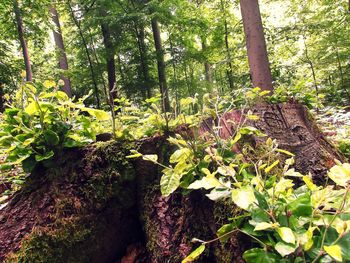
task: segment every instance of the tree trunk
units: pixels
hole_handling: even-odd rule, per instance
[[[100,99],[99,94],[98,87],[94,70],[90,54],[88,47],[87,42],[83,33],[81,29],[81,27],[80,23],[75,16],[74,11],[69,0],[67,3],[74,23],[77,28],[82,41],[89,65],[91,76],[94,87],[94,91],[96,100],[97,108],[100,108]]]
[[[164,58],[164,53],[162,45],[161,36],[158,20],[156,18],[152,18],[151,22],[156,52],[157,62],[158,71],[158,75],[160,91],[162,99],[162,106],[163,112],[169,112],[170,110],[170,106],[168,90],[167,82],[166,77],[166,68]]]
[[[115,50],[112,43],[109,25],[104,22],[101,24],[101,28],[103,37],[103,41],[105,48],[105,52],[106,64],[108,79],[108,83],[110,95],[113,100],[118,97],[115,86],[116,84],[116,77],[115,56]],[[102,10],[101,13],[102,16],[106,16],[107,14],[105,10]]]
[[[24,35],[24,30],[22,18],[21,13],[18,2],[17,0],[13,0],[13,6],[16,20],[17,26],[18,35],[22,50],[24,61],[26,73],[26,81],[32,81],[32,72],[29,54],[27,44]]]
[[[140,64],[142,71],[144,82],[146,89],[147,98],[151,98],[152,97],[151,86],[151,81],[148,64],[148,59],[147,50],[145,42],[145,30],[143,25],[144,24],[135,22],[136,23],[134,23],[138,46],[140,58]]]
[[[342,67],[340,58],[338,49],[339,48],[335,47],[336,53],[336,57],[338,65],[339,73],[340,73],[341,85],[342,89],[345,90],[346,95],[347,94],[348,101],[350,104],[350,93],[348,89],[345,84],[343,69]]]
[[[316,93],[316,97],[318,101],[319,88],[318,87],[316,76],[316,74],[313,63],[310,57],[309,58],[308,48],[306,43],[306,39],[305,35],[303,35],[303,39],[305,51],[305,56],[308,64],[309,64],[312,74],[312,76]]]
[[[258,0],[240,0],[241,11],[243,20],[244,32],[245,32],[249,66],[252,79],[252,83],[254,87],[259,87],[263,90],[268,90],[272,91],[273,89],[272,77],[269,64],[268,57],[264,35],[261,17],[259,7]]]
[[[53,31],[54,39],[57,50],[58,48],[59,56],[59,68],[63,71],[67,71],[68,69],[68,64],[64,43],[61,28],[59,19],[59,15],[55,7],[56,6],[51,5],[50,7],[50,11],[55,27]],[[63,72],[60,78],[64,81],[64,85],[63,90],[69,97],[72,97],[72,93],[71,86],[70,78],[65,76]]]
[[[224,21],[225,39],[226,57],[227,63],[227,67],[228,67],[226,71],[227,76],[229,85],[231,92],[234,88],[233,75],[233,70],[231,58],[231,53],[229,45],[229,38],[228,25],[226,17],[226,8],[224,0],[221,0],[221,5],[222,11],[224,14]]]

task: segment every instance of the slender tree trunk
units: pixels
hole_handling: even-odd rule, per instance
[[[153,34],[154,38],[156,53],[157,57],[158,75],[160,90],[162,98],[162,107],[164,112],[169,112],[170,110],[170,106],[166,76],[166,68],[164,58],[164,53],[162,45],[160,29],[159,28],[159,24],[156,18],[153,18],[151,21]]]
[[[222,11],[224,14],[224,21],[225,39],[226,57],[227,63],[227,67],[228,67],[226,71],[227,76],[230,89],[231,90],[235,89],[234,88],[233,75],[233,68],[231,60],[231,53],[229,45],[229,42],[228,37],[229,39],[228,25],[226,17],[226,8],[224,0],[221,0],[221,3]]]
[[[134,24],[136,37],[137,37],[137,42],[139,51],[140,59],[140,65],[142,72],[144,84],[146,88],[146,92],[147,98],[148,98],[152,97],[151,88],[150,73],[149,75],[148,60],[147,51],[145,41],[145,30],[143,25],[144,24],[135,22]]]
[[[175,57],[174,52],[172,39],[170,34],[169,38],[172,61],[173,75],[174,80],[175,94],[175,101],[176,105],[175,114],[177,115],[180,111],[179,95],[178,84],[178,80],[176,68]]]
[[[305,49],[305,55],[307,62],[309,65],[311,70],[314,83],[314,85],[316,93],[317,98],[318,98],[319,90],[317,82],[316,74],[313,63],[310,57],[309,58],[308,48],[306,42],[305,36],[303,36],[304,45]]]
[[[53,31],[54,39],[57,50],[58,48],[59,56],[59,68],[63,71],[69,70],[68,69],[68,63],[66,54],[65,49],[62,33],[59,19],[59,15],[54,5],[50,5],[50,11],[52,18],[53,24],[54,22],[55,27]],[[63,92],[64,91],[69,97],[72,97],[71,83],[70,78],[65,76],[62,72],[61,78],[64,82]]]
[[[18,35],[22,50],[23,54],[24,61],[26,73],[26,81],[32,81],[32,72],[29,54],[27,44],[24,35],[24,30],[22,18],[21,13],[18,2],[17,0],[13,0],[13,6],[16,20],[17,26]]]
[[[341,85],[342,89],[344,89],[347,95],[349,103],[350,101],[350,94],[346,86],[345,85],[343,69],[342,67],[340,58],[338,49],[339,48],[335,47],[336,53],[336,55],[338,66],[339,71],[341,80]]]
[[[101,24],[101,27],[105,49],[105,54],[107,70],[108,78],[108,84],[110,93],[113,100],[118,96],[116,90],[114,88],[116,84],[116,75],[115,70],[116,72],[115,63],[115,51],[111,38],[110,29],[108,24],[104,22],[104,23]],[[107,15],[105,10],[101,10],[102,17]]]
[[[93,66],[90,54],[88,47],[87,42],[83,34],[80,23],[75,16],[74,11],[71,5],[70,1],[67,1],[69,9],[71,13],[73,21],[78,30],[78,32],[82,40],[86,55],[88,60],[91,76],[93,82],[95,93],[97,108],[100,108],[100,99],[99,94],[98,87]]]
[[[98,65],[102,64],[101,63],[97,55],[97,52],[95,46],[95,42],[94,42],[92,34],[90,29],[88,30],[89,34],[90,42],[92,46],[92,54],[97,64]],[[103,72],[100,73],[101,80],[102,86],[103,84],[104,95],[105,95],[107,99],[109,95],[108,96],[109,92],[108,89],[107,89],[103,74]]]
[[[258,0],[240,0],[241,11],[243,20],[244,30],[246,38],[246,43],[251,76],[252,78],[252,82],[255,87],[259,87],[264,90],[268,90],[272,91],[273,89],[272,77],[269,64],[268,57],[263,29]]]

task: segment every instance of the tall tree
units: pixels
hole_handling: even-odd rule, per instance
[[[59,68],[63,71],[67,71],[68,69],[68,62],[64,44],[61,28],[59,19],[59,15],[56,8],[55,8],[54,4],[52,4],[49,9],[50,9],[51,16],[55,27],[53,31],[54,39],[56,47],[59,53]],[[66,76],[62,72],[61,78],[64,82],[63,91],[70,97],[72,96],[71,83],[70,78]]]
[[[226,0],[221,0],[221,7],[223,14],[224,23],[224,27],[225,37],[224,35],[225,41],[226,56],[227,64],[227,68],[226,72],[229,84],[230,89],[232,90],[234,89],[233,74],[233,69],[231,56],[231,52],[229,44],[229,35],[228,24],[226,16],[227,12],[226,9]]]
[[[246,38],[246,44],[252,82],[255,87],[259,87],[264,90],[273,90],[272,76],[271,74],[265,40],[259,6],[258,0],[240,0],[241,11],[242,15],[244,30]]]
[[[23,22],[21,14],[21,11],[17,0],[13,0],[13,8],[15,15],[19,40],[21,45],[24,61],[26,73],[26,81],[32,81],[32,72],[30,59],[26,40],[24,34],[24,29]]]
[[[106,66],[108,78],[108,85],[111,97],[111,99],[115,99],[117,96],[116,87],[115,89],[116,81],[116,77],[115,56],[115,49],[112,42],[109,23],[105,21],[101,22],[101,27],[103,39],[105,50]],[[102,7],[100,12],[103,18],[107,16],[107,14],[106,10]]]
[[[170,110],[170,106],[168,90],[167,82],[166,77],[166,68],[164,58],[164,53],[162,45],[161,35],[159,25],[157,18],[153,17],[151,21],[152,28],[155,46],[156,52],[157,61],[158,73],[158,77],[160,90],[162,101],[162,107],[164,112],[169,112]]]

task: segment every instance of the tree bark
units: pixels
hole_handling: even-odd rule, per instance
[[[53,23],[54,23],[55,27],[53,31],[54,39],[57,50],[58,48],[59,56],[59,68],[63,71],[67,71],[68,69],[68,62],[64,44],[61,28],[59,19],[59,15],[54,5],[51,5],[49,9],[51,14]],[[63,91],[69,96],[67,97],[72,97],[71,83],[70,78],[65,76],[62,72],[61,78],[64,82]]]
[[[258,0],[240,0],[241,11],[243,20],[244,32],[245,32],[249,66],[252,79],[252,83],[255,87],[259,87],[263,90],[268,90],[272,91],[273,89],[272,77],[270,69],[265,39],[264,35],[262,22],[260,13]]]
[[[22,50],[24,61],[26,73],[26,81],[32,81],[32,72],[30,59],[26,40],[25,40],[23,23],[21,13],[18,2],[17,0],[13,0],[13,6],[16,20],[17,26],[18,35]]]
[[[150,76],[148,64],[148,58],[146,45],[145,40],[145,30],[143,25],[144,24],[135,22],[136,23],[134,23],[138,46],[140,58],[140,65],[142,70],[143,78],[146,89],[147,98],[151,98],[152,97]]]
[[[117,92],[115,88],[116,82],[116,77],[115,56],[115,49],[114,49],[111,37],[110,30],[108,23],[104,22],[101,24],[101,28],[103,37],[103,41],[105,48],[106,68],[107,68],[108,82],[109,91],[112,99],[114,100],[118,96]],[[101,10],[101,15],[106,17],[107,13],[105,10]]]
[[[154,40],[156,52],[157,61],[158,75],[159,84],[162,101],[162,106],[163,112],[169,112],[170,110],[170,106],[168,90],[167,82],[166,77],[166,68],[164,58],[164,53],[162,45],[161,35],[158,21],[156,18],[152,18],[151,22]]]

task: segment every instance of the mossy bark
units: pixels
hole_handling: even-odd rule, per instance
[[[128,146],[115,143],[100,143],[86,148],[68,151],[56,162],[55,167],[37,167],[22,190],[13,196],[6,207],[0,211],[0,241],[0,261],[15,262],[111,262],[122,256],[128,244],[142,239],[141,227],[139,225],[136,203],[136,189],[134,169],[124,156],[129,153]]]

